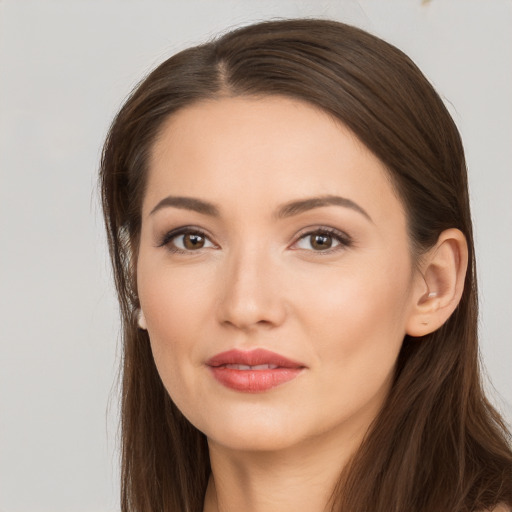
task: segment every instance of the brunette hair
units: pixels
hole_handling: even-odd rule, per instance
[[[135,270],[141,220],[141,207],[150,152],[164,121],[176,111],[198,101],[220,97],[282,95],[311,103],[345,124],[384,163],[407,213],[410,238],[415,256],[434,245],[443,229],[457,228],[465,234],[469,249],[469,262],[462,299],[452,316],[439,330],[420,338],[405,337],[396,367],[396,376],[386,403],[333,491],[332,510],[351,512],[467,512],[491,509],[500,502],[512,506],[512,457],[509,434],[502,419],[486,399],[481,386],[477,337],[477,295],[473,239],[464,154],[459,132],[437,93],[412,61],[397,48],[357,28],[328,20],[299,19],[264,22],[234,30],[208,43],[182,51],[162,63],[139,84],[114,119],[104,146],[100,173],[103,207],[123,326],[122,397],[122,512],[201,511],[210,468],[206,437],[185,419],[165,390],[154,363],[147,333],[138,328],[134,312],[138,306]]]

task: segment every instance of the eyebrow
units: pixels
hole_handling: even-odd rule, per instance
[[[152,215],[156,212],[166,207],[173,207],[181,209],[185,209],[195,211],[201,214],[216,217],[220,217],[219,209],[211,203],[196,198],[176,196],[168,196],[160,201],[151,211],[149,215]]]
[[[338,206],[351,209],[359,213],[372,223],[373,221],[368,213],[360,206],[352,200],[340,196],[330,195],[321,196],[291,201],[280,206],[272,216],[276,220],[287,218],[317,208],[328,206]],[[194,211],[204,215],[215,217],[220,217],[220,211],[218,207],[211,203],[197,198],[178,196],[168,196],[163,199],[151,210],[150,215],[166,207],[172,207]]]
[[[273,216],[276,220],[296,215],[312,209],[328,206],[339,206],[351,209],[363,215],[369,221],[373,222],[369,214],[360,206],[352,200],[340,196],[330,195],[324,195],[310,198],[292,201],[281,206]]]

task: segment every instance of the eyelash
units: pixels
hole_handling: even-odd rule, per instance
[[[171,245],[171,241],[181,235],[187,234],[198,235],[207,239],[209,238],[203,231],[197,228],[189,227],[183,227],[171,231],[165,234],[162,239],[158,245],[158,247],[166,247],[167,250],[172,253],[185,254],[191,253],[197,251],[185,251]]]
[[[331,237],[338,243],[335,247],[319,251],[303,249],[320,255],[331,254],[340,250],[351,247],[354,244],[352,238],[346,234],[334,228],[328,227],[320,227],[315,229],[307,231],[299,235],[294,245],[304,238],[315,235],[327,235]],[[158,247],[165,247],[170,252],[176,254],[188,254],[200,251],[200,249],[194,250],[183,250],[176,247],[171,244],[172,240],[182,235],[187,234],[198,235],[209,240],[208,236],[201,229],[190,227],[183,227],[171,231],[165,234],[158,245]]]
[[[328,227],[319,227],[314,229],[310,229],[300,234],[294,244],[295,245],[301,240],[314,235],[327,235],[333,238],[338,244],[336,246],[323,250],[303,249],[318,255],[329,255],[352,246],[353,245],[353,241],[351,237],[345,233],[334,228]],[[294,250],[300,250],[299,248]]]

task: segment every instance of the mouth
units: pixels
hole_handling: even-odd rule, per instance
[[[251,365],[235,364],[224,364],[226,365],[221,365],[221,367],[238,370],[244,371],[249,370],[263,370],[274,369],[279,368],[279,366],[274,364],[265,364],[250,366]]]
[[[264,392],[288,382],[298,376],[306,368],[304,364],[294,361],[276,353],[263,349],[256,349],[250,351],[232,350],[218,354],[210,359],[206,363],[214,378],[223,385],[236,391],[251,393]]]

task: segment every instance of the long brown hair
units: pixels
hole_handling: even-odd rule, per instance
[[[455,227],[466,235],[470,255],[463,296],[455,312],[440,330],[421,338],[405,338],[397,364],[395,381],[385,404],[333,492],[333,510],[348,512],[466,512],[491,509],[499,502],[512,506],[512,457],[509,434],[501,418],[485,398],[480,381],[477,338],[477,294],[472,230],[464,153],[458,130],[438,95],[412,61],[397,48],[357,28],[332,21],[301,19],[264,22],[235,30],[211,42],[181,52],[162,63],[133,92],[113,122],[104,147],[100,174],[105,220],[123,324],[122,409],[122,512],[201,511],[210,470],[206,437],[184,418],[162,385],[153,360],[147,333],[138,329],[134,313],[138,305],[135,272],[148,155],[164,121],[178,109],[207,98],[243,95],[285,95],[316,105],[345,124],[387,166],[392,181],[406,209],[410,236],[416,255],[432,246],[444,229]]]

